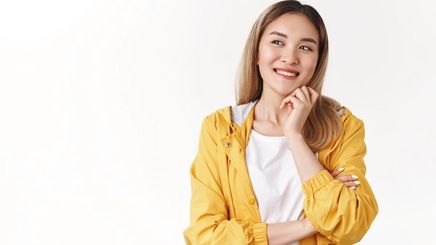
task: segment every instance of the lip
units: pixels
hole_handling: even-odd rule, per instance
[[[297,70],[292,69],[288,68],[273,68],[275,74],[281,78],[284,79],[289,80],[293,80],[297,78],[300,74]],[[294,73],[298,74],[294,77],[292,77],[284,75],[278,73],[277,70],[293,73]]]

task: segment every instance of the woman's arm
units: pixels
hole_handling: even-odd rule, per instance
[[[345,184],[335,179],[317,160],[302,136],[303,127],[310,112],[319,95],[316,91],[309,87],[303,86],[296,90],[282,101],[280,108],[287,106],[289,111],[289,115],[285,123],[283,131],[288,140],[288,145],[292,152],[296,166],[303,184],[303,190],[305,194],[304,210],[308,219],[318,232],[333,243],[350,244],[358,242],[368,230],[378,211],[378,206],[373,193],[365,177],[366,168],[363,158],[366,153],[366,146],[364,140],[364,127],[363,122],[354,116],[347,109],[341,118],[343,129],[341,134],[328,154],[328,159],[323,159],[324,163],[328,169],[346,168],[341,175],[348,174],[360,180],[357,188],[351,189]]]
[[[267,233],[269,245],[275,245],[288,244],[292,242],[297,241],[317,233],[317,232],[307,219],[302,219],[304,220],[299,220],[281,223],[269,224],[267,226]]]
[[[340,143],[330,155],[330,168],[335,169],[339,167],[344,167],[345,171],[339,175],[353,175],[359,180],[359,184],[357,188],[353,189],[348,188],[345,184],[335,180],[327,170],[323,170],[319,171],[320,164],[315,157],[305,142],[297,136],[293,140],[289,145],[294,155],[294,159],[298,170],[303,182],[303,189],[306,195],[304,206],[305,213],[313,226],[324,236],[335,243],[351,244],[359,241],[368,230],[378,211],[377,203],[368,182],[365,177],[366,170],[363,158],[366,153],[366,146],[364,142],[364,127],[363,122],[349,113],[343,120],[344,132],[340,139]]]
[[[300,220],[281,223],[271,224],[267,224],[267,234],[268,240],[270,245],[288,244],[292,242],[301,240],[305,238],[313,235],[317,233],[317,231],[310,222],[307,218],[302,220],[299,218]],[[353,181],[354,180],[351,175],[340,175],[344,170],[344,168],[340,168],[335,170],[331,173],[334,178],[342,182],[346,186],[355,189],[359,184]],[[304,212],[301,213],[300,217],[303,217]]]
[[[288,135],[288,146],[292,153],[295,164],[301,181],[303,183],[319,173],[324,170],[323,166],[319,162],[314,154],[305,141],[304,137],[300,134]]]

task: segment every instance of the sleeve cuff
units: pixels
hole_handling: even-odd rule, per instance
[[[256,244],[268,245],[267,232],[267,224],[265,223],[257,223],[253,224],[253,236]]]
[[[313,194],[330,182],[334,180],[334,179],[331,175],[327,170],[323,170],[316,175],[311,178],[303,183],[303,190],[306,196],[309,196]]]

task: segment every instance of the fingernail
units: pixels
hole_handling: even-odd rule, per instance
[[[340,172],[341,172],[345,169],[342,167],[337,170]]]
[[[355,189],[357,188],[354,186],[350,187],[349,188],[354,190]]]
[[[352,181],[357,185],[361,184],[360,183],[360,181]]]
[[[359,178],[355,175],[351,175],[353,179],[357,179]]]

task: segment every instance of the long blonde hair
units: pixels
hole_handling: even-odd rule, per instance
[[[307,17],[314,25],[318,31],[320,40],[319,49],[319,54],[316,68],[312,77],[307,86],[311,87],[320,94],[309,115],[303,128],[303,133],[307,143],[314,152],[323,149],[331,143],[340,135],[342,128],[340,120],[337,111],[341,106],[337,101],[321,94],[325,74],[327,66],[328,54],[328,38],[326,28],[322,19],[318,12],[312,7],[308,5],[304,5],[297,1],[291,0],[276,3],[267,8],[258,18],[253,26],[245,46],[239,69],[239,79],[236,89],[236,100],[237,105],[243,104],[257,100],[261,97],[263,87],[262,80],[257,64],[260,40],[266,27],[272,22],[284,14],[289,13],[301,14]]]

